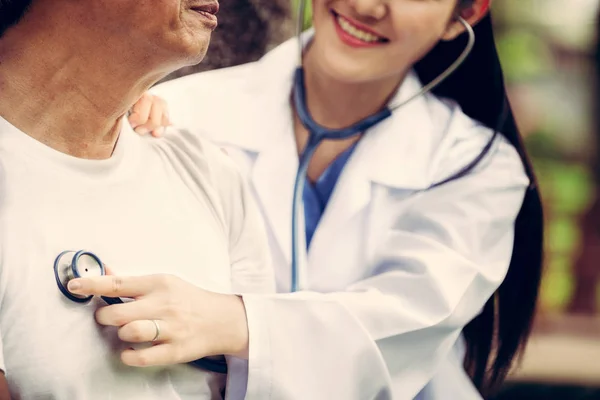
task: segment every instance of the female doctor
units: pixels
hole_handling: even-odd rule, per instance
[[[228,298],[160,279],[160,290],[152,288],[152,278],[80,279],[79,293],[109,295],[119,294],[154,300],[154,304],[183,304],[179,311],[154,315],[171,334],[153,350],[129,351],[122,359],[132,365],[169,364],[216,354],[235,354],[249,359],[246,399],[399,399],[479,399],[502,382],[529,336],[541,276],[542,212],[534,176],[507,102],[486,0],[313,0],[314,33],[305,34],[303,62],[307,107],[316,122],[329,128],[342,128],[412,96],[449,66],[465,47],[464,26],[457,21],[456,14],[475,27],[476,45],[464,63],[433,91],[393,111],[391,117],[356,136],[343,140],[326,140],[319,145],[308,168],[308,177],[304,192],[305,250],[299,255],[307,267],[301,291],[290,293],[292,193],[299,159],[309,135],[292,100],[294,71],[299,50],[296,40],[286,42],[255,63],[190,76],[161,85],[135,105],[130,121],[142,135],[163,125],[167,102],[173,125],[203,134],[224,148],[248,179],[265,218],[280,292],[274,295],[243,295],[239,314]],[[150,316],[131,307],[127,319],[111,305],[99,311],[99,323],[116,325]],[[171,352],[156,350],[168,345],[181,351]],[[226,325],[218,317],[229,312]],[[174,335],[175,326],[187,335]],[[154,330],[139,337],[153,337]]]

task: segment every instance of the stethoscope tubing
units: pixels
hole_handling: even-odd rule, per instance
[[[398,104],[387,106],[380,111],[348,127],[340,129],[330,129],[318,124],[310,114],[306,101],[306,88],[302,63],[304,48],[302,37],[306,4],[304,0],[300,0],[298,7],[297,36],[299,52],[298,63],[294,76],[293,101],[296,113],[303,126],[307,129],[309,136],[307,143],[299,157],[299,165],[294,184],[292,209],[291,234],[292,243],[291,276],[290,289],[292,293],[303,289],[304,282],[300,282],[300,253],[306,249],[300,249],[300,237],[306,229],[298,224],[302,220],[303,204],[302,199],[309,163],[319,144],[324,140],[340,140],[350,138],[365,132],[391,116],[393,111],[398,109],[429,92],[440,84],[458,68],[466,59],[473,49],[475,42],[475,34],[473,28],[460,16],[456,17],[466,30],[468,38],[465,48],[457,58],[447,69],[416,93]],[[485,149],[488,149],[494,141],[497,135],[496,131]]]

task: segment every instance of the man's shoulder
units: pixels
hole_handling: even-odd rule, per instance
[[[158,143],[161,147],[166,148],[178,164],[182,165],[195,180],[204,180],[222,195],[224,191],[230,190],[232,185],[236,186],[240,184],[242,178],[237,166],[226,153],[209,139],[189,130],[185,129],[168,128],[162,138],[158,139],[149,139]]]

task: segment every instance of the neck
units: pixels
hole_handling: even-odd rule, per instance
[[[389,101],[396,91],[404,77],[404,74],[366,82],[349,82],[340,80],[324,72],[309,47],[304,58],[304,70],[306,90],[306,100],[308,109],[316,122],[328,128],[335,129],[347,127],[381,110]]]
[[[0,42],[0,115],[13,125],[35,139],[59,151],[76,157],[92,159],[105,159],[111,156],[118,138],[121,118],[135,101],[156,81],[165,74],[144,74],[143,71],[149,71],[148,58],[127,50],[114,43],[99,43],[91,47],[90,42],[69,34],[68,28],[42,29],[27,25],[25,21],[7,32]]]

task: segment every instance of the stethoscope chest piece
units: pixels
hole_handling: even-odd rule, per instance
[[[93,253],[85,250],[79,251],[65,251],[59,254],[55,260],[54,265],[54,273],[58,287],[64,296],[73,302],[82,303],[89,302],[94,296],[79,296],[68,291],[68,283],[73,279],[88,277],[97,277],[106,275],[106,269],[100,258]],[[224,356],[219,356],[216,358],[204,358],[189,363],[195,367],[222,374],[227,374],[227,363]],[[123,303],[122,298],[101,296],[101,297],[107,304],[111,305]]]
[[[91,300],[93,296],[82,296],[71,293],[67,288],[68,282],[76,278],[100,276],[105,275],[105,269],[101,260],[94,254],[84,250],[79,251],[65,251],[59,254],[54,263],[54,273],[58,287],[65,297],[72,301],[80,303],[85,303]]]

